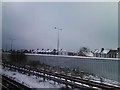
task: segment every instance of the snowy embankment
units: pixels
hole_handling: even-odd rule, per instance
[[[13,79],[18,82],[25,85],[26,86],[32,88],[60,88],[64,86],[63,84],[59,84],[58,86],[57,82],[55,85],[54,81],[48,80],[44,81],[43,78],[37,78],[36,80],[36,76],[30,75],[32,76],[28,76],[24,74],[22,74],[18,72],[11,71],[7,69],[3,69],[2,72],[2,74],[12,79]]]
[[[82,78],[88,80],[89,79],[91,81],[99,83],[103,83],[104,84],[113,86],[118,87],[120,87],[120,83],[119,82],[108,79],[102,77],[102,82],[101,82],[100,77],[96,76],[88,75],[90,76],[84,76],[84,78]]]

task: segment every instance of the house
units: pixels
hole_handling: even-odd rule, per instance
[[[62,48],[59,52],[59,55],[68,55],[68,52],[66,50],[62,50]]]
[[[37,54],[41,54],[42,50],[38,49],[37,52]]]
[[[94,52],[90,51],[84,54],[88,57],[93,57],[93,53]]]
[[[118,51],[116,50],[110,50],[107,54],[108,57],[111,58],[117,58],[118,56],[117,57]]]
[[[37,50],[34,50],[33,48],[32,53],[37,53]]]
[[[93,53],[93,56],[96,57],[101,57],[101,50],[96,49]]]
[[[53,50],[54,49],[49,50],[51,49],[47,49],[46,54],[52,54]]]
[[[117,53],[118,55],[118,50],[114,50],[110,49],[111,50],[103,50],[103,52],[101,52],[101,57],[108,58],[117,58],[118,57]]]
[[[77,56],[77,53],[72,51],[68,51],[70,52],[67,52],[69,56]]]
[[[109,54],[110,50],[108,49],[104,49],[106,50],[102,50],[100,55],[102,55],[99,57],[108,58],[109,58]]]
[[[102,48],[101,50],[97,50],[97,48],[94,52],[94,57],[98,57],[107,58],[117,58],[118,56],[118,50],[106,49]]]

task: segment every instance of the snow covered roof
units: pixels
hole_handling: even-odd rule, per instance
[[[101,53],[101,50],[96,49],[94,52],[95,53]]]
[[[107,54],[110,50],[104,50],[100,53],[104,54]]]
[[[41,52],[41,50],[37,50],[37,52]]]
[[[41,52],[45,52],[44,48],[42,51],[41,49]]]
[[[93,57],[93,53],[91,52],[83,52],[86,56],[91,57]]]
[[[92,52],[88,52],[87,54],[86,52],[86,56],[93,57],[93,53]]]
[[[103,50],[103,51],[97,49],[93,52],[96,53],[106,54],[111,50],[107,49]]]
[[[45,50],[41,50],[39,49],[37,50],[36,48],[35,50],[31,51],[35,53],[40,52],[45,52]]]
[[[59,50],[65,52],[67,51],[65,50]]]
[[[33,50],[32,52],[37,52],[37,50]]]
[[[45,52],[52,52],[54,50],[48,50]]]

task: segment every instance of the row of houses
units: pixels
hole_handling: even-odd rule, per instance
[[[46,49],[40,49],[42,50],[38,49],[36,50],[32,50],[31,54],[32,53],[43,54],[50,54],[59,55],[57,54],[62,55],[68,55],[68,52],[65,50],[61,49],[59,52],[55,49],[53,49],[49,50],[51,49],[44,50]]]
[[[116,58],[120,57],[120,51],[118,47],[116,50],[108,49],[101,48],[101,50],[96,49],[95,51],[83,51],[75,53],[74,52],[72,53],[71,51],[71,55],[83,56],[90,57],[95,57],[108,58]]]
[[[48,49],[44,50],[46,49],[39,49],[29,50],[29,51],[25,49],[18,50],[21,52],[28,53],[44,54],[46,54],[59,55],[63,55],[78,56],[82,56],[91,57],[95,57],[110,58],[118,58],[120,55],[119,56],[120,52],[119,54],[120,51],[118,47],[116,50],[109,49],[105,49],[103,48],[100,50],[96,49],[95,51],[88,51],[74,52],[70,51],[72,52],[64,50],[63,49],[59,50],[59,52],[55,49],[50,49],[52,50]]]
[[[119,53],[120,51],[118,47],[116,50],[109,49],[105,49],[103,48],[100,50],[96,49],[93,53],[93,56],[96,57],[110,58],[118,58],[119,57]]]
[[[96,49],[95,51],[86,51],[88,52],[83,51],[82,54],[79,54],[79,52],[74,52],[70,51],[72,52],[64,50],[63,49],[59,50],[59,52],[55,49],[45,49],[47,50],[43,49],[39,49],[31,50],[30,54],[31,53],[43,54],[47,54],[60,55],[64,55],[77,56],[81,56],[92,57],[96,57],[109,58],[117,58],[120,56],[118,55],[120,51],[118,47],[116,50],[108,49],[101,48],[100,50]]]

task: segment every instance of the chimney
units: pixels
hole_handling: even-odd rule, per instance
[[[101,48],[101,52],[104,51],[104,48]]]
[[[120,48],[117,48],[117,51],[120,52]]]

